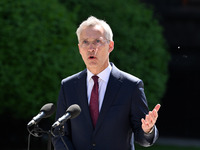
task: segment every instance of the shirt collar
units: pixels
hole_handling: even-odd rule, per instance
[[[98,74],[97,75],[100,79],[106,82],[108,82],[109,78],[112,68],[113,67],[109,64],[111,63],[109,63],[108,67]],[[87,69],[87,80],[89,83],[90,78],[91,79],[94,74]]]

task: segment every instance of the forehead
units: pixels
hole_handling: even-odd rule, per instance
[[[83,29],[80,35],[80,39],[91,39],[104,38],[104,31],[103,27],[99,25],[94,25],[96,26],[88,26]]]

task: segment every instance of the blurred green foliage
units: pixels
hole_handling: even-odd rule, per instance
[[[0,96],[1,102],[0,109],[1,113],[6,111],[12,113],[14,117],[26,118],[35,115],[44,104],[50,102],[55,102],[57,98],[61,79],[69,75],[70,75],[83,68],[82,62],[77,49],[77,41],[75,34],[76,27],[74,23],[76,19],[76,13],[67,11],[57,0],[22,0],[18,1],[6,0],[1,0],[0,3],[0,76]]]
[[[31,117],[36,114],[41,107],[46,103],[51,102],[56,102],[58,94],[61,79],[66,77],[83,69],[84,65],[78,51],[77,42],[75,31],[79,24],[89,16],[93,15],[101,19],[105,19],[111,27],[114,33],[115,49],[111,55],[111,61],[119,68],[141,78],[145,84],[145,91],[151,109],[160,100],[165,92],[165,85],[168,77],[167,66],[169,59],[169,55],[166,49],[165,41],[162,35],[162,28],[154,17],[152,8],[148,8],[137,0],[118,1],[110,0],[93,1],[87,0],[22,0],[18,1],[6,0],[1,0],[0,5],[0,95],[1,102],[0,109],[0,113],[7,112],[11,112],[15,118],[26,118]]]

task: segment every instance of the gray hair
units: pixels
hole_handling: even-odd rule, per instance
[[[78,38],[78,42],[80,39],[80,35],[83,29],[86,27],[98,25],[102,26],[105,32],[105,36],[107,40],[113,41],[113,34],[111,29],[109,25],[103,20],[97,19],[96,17],[92,16],[90,17],[86,20],[81,23],[76,32]]]

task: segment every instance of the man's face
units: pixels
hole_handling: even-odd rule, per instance
[[[86,66],[92,73],[97,74],[104,70],[109,64],[109,55],[112,50],[113,50],[114,46],[114,42],[112,41],[108,41],[105,37],[104,29],[101,26],[97,25],[95,26],[87,27],[84,29],[82,31],[80,35],[80,40],[78,45],[79,47],[79,51]]]

